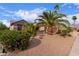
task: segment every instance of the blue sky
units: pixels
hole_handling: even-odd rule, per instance
[[[14,20],[18,20],[25,19],[26,21],[33,22],[34,20],[34,19],[38,18],[39,15],[42,14],[43,11],[52,10],[53,12],[53,8],[56,3],[0,3],[0,22],[2,22],[8,26],[9,26],[10,21]],[[59,12],[60,12],[67,15],[67,20],[69,20],[72,24],[73,22],[71,19],[71,18],[73,15],[77,16],[78,19],[79,17],[79,4],[75,3],[77,4],[73,3],[74,4],[70,3],[58,3],[59,7],[60,7]],[[76,23],[78,24],[79,22],[77,19]]]

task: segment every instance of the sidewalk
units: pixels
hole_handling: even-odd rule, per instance
[[[69,56],[79,56],[79,36],[78,38],[79,34],[79,33],[77,33],[76,40],[74,42],[70,53]]]

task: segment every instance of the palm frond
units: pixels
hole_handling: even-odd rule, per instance
[[[61,23],[64,23],[68,25],[69,27],[70,25],[70,24],[68,20],[63,19],[59,19],[57,20]]]
[[[63,28],[67,29],[69,27],[67,25],[63,23],[60,23],[58,24],[59,28]]]
[[[58,19],[64,17],[66,17],[66,15],[62,14],[57,14],[53,16],[54,21],[56,19]]]

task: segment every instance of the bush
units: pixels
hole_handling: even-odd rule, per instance
[[[62,31],[62,32],[69,33],[73,31],[71,27],[66,28],[68,29]],[[56,34],[61,34],[61,30],[58,30]]]
[[[7,26],[2,23],[0,23],[0,31],[7,30],[9,28]]]
[[[0,42],[3,44],[4,48],[8,49],[6,50],[11,50],[12,51],[16,49],[23,50],[27,48],[28,46],[29,40],[31,36],[32,35],[28,32],[20,31],[15,31],[5,30],[0,37]]]
[[[63,30],[60,35],[65,37],[66,36],[71,36],[69,33],[71,32],[67,30]]]
[[[1,37],[2,33],[0,30],[0,35]]]
[[[68,33],[67,30],[63,30],[60,35],[65,37],[67,34]]]
[[[67,30],[68,34],[69,33],[73,31],[71,27],[68,27]]]
[[[59,32],[60,35],[65,37],[66,36],[71,36],[69,33],[73,31],[71,27],[67,27],[67,29],[63,30],[60,34]]]

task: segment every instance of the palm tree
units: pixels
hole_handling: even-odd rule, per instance
[[[66,28],[68,24],[69,26],[69,22],[61,17],[67,17],[63,14],[59,13],[57,13],[58,8],[57,10],[58,6],[57,5],[53,8],[57,8],[53,10],[55,11],[54,12],[50,11],[44,12],[43,13],[40,17],[39,15],[39,19],[35,19],[40,21],[38,22],[46,25],[45,26],[47,27],[47,32],[48,34],[52,34],[53,33],[55,28],[56,28],[60,29],[57,27],[61,26],[59,27],[65,27]],[[56,13],[55,14],[55,12],[56,12]]]
[[[73,16],[72,19],[74,22],[73,24],[75,29],[75,22],[77,19],[77,17],[75,16]]]
[[[59,7],[57,3],[54,7],[54,13],[57,13],[59,9]]]

